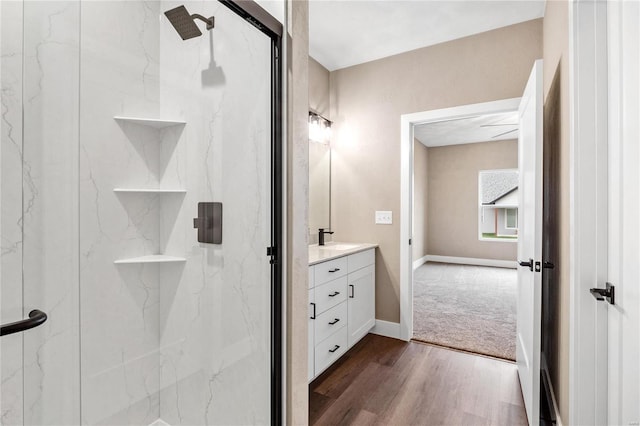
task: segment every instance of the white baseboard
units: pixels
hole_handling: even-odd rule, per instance
[[[426,255],[414,261],[413,262],[413,268],[414,270],[421,266],[428,261],[428,255]]]
[[[498,260],[490,259],[469,258],[461,257],[444,256],[434,255],[427,255],[422,259],[426,258],[426,262],[430,261],[435,262],[459,264],[482,266],[486,266],[495,267],[517,269],[517,262],[515,261]],[[414,269],[415,267],[415,261],[414,263]]]
[[[561,419],[553,385],[549,374],[548,367],[545,354],[541,352],[541,367],[544,374],[549,387],[549,392],[551,396],[552,403],[556,421],[556,426],[563,426],[562,419]]]
[[[375,326],[371,329],[371,333],[391,338],[400,339],[400,324],[398,323],[385,321],[376,319]]]

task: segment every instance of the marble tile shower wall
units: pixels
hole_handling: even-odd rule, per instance
[[[22,160],[23,153],[22,116],[22,36],[7,37],[8,33],[22,34],[22,5],[17,2],[1,2],[0,6],[1,50],[1,106],[2,110],[0,157],[0,221],[1,231],[0,282],[2,286],[0,296],[0,323],[5,323],[14,321],[22,316]],[[10,424],[22,424],[23,418],[22,408],[23,394],[22,371],[22,335],[11,335],[0,338],[0,373],[2,388],[0,395],[0,422]]]
[[[2,2],[2,304],[3,321],[14,321],[27,315],[31,309],[38,308],[48,313],[52,320],[27,333],[2,338],[2,424],[77,424],[79,420],[80,373],[79,369],[78,286],[78,137],[79,3],[59,1],[55,2]]]
[[[2,2],[2,322],[12,321],[34,308],[44,309],[51,319],[41,328],[2,339],[2,424],[149,424],[159,418],[171,424],[269,423],[269,356],[270,270],[264,250],[269,244],[270,43],[267,38],[217,2],[188,2],[190,12],[216,16],[216,28],[197,39],[182,41],[161,13],[179,3],[151,1],[52,1],[44,2]],[[191,224],[199,201],[223,201],[225,225],[222,246],[198,244]],[[177,119],[187,123],[160,130],[115,120],[114,116]],[[115,260],[159,253],[184,257],[186,262],[159,264],[114,264]],[[113,188],[184,189],[185,193],[115,193]]]
[[[82,424],[149,424],[159,417],[159,309],[160,289],[158,284],[161,266],[153,264],[114,264],[115,260],[162,253],[159,228],[163,195],[156,193],[114,193],[114,188],[160,188],[161,171],[159,167],[162,135],[157,129],[114,120],[114,116],[159,118],[159,37],[161,6],[159,2],[123,1],[84,1],[82,5],[81,27],[80,120],[80,275],[82,411]]]

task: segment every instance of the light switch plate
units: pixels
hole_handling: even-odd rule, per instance
[[[392,211],[376,211],[375,214],[375,223],[378,224],[392,224]]]

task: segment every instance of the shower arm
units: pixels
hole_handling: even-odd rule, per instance
[[[206,29],[210,30],[214,28],[214,16],[207,18],[199,14],[193,14],[190,16],[194,19],[198,19],[206,23],[207,24]]]

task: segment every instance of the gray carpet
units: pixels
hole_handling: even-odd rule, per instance
[[[428,262],[414,271],[414,339],[439,345],[510,360],[515,360],[516,326],[517,271],[513,269],[436,263]]]

